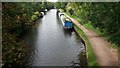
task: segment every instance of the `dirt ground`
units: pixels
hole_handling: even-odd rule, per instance
[[[92,46],[93,50],[94,51],[97,62],[100,66],[118,66],[118,50],[116,49],[111,48],[109,45],[110,45],[105,38],[102,37],[95,33],[94,31],[90,30],[87,29],[74,19],[69,17],[73,22],[74,23],[84,32]]]

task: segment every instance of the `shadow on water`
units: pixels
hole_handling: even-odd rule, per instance
[[[63,29],[63,31],[66,37],[67,36],[71,36],[73,32],[73,29]]]

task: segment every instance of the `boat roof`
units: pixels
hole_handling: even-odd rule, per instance
[[[71,20],[67,18],[64,20],[69,21]]]

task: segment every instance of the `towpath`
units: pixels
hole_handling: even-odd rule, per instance
[[[110,46],[108,45],[110,45],[105,38],[104,38],[100,36],[95,32],[91,30],[86,29],[85,27],[81,25],[78,21],[68,16],[66,17],[68,17],[72,20],[74,24],[75,24],[84,32],[88,39],[91,44],[92,47],[95,54],[96,59],[98,64],[101,66],[118,66],[118,50],[116,49],[110,48]]]

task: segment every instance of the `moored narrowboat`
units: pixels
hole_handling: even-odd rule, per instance
[[[71,20],[67,17],[66,17],[64,13],[59,13],[59,16],[63,25],[63,27],[68,29],[73,28],[73,24]]]

